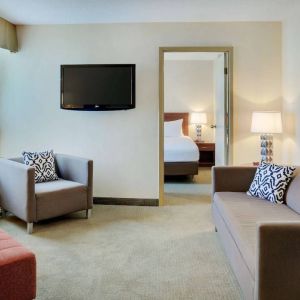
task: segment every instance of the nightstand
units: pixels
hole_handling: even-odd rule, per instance
[[[195,142],[198,147],[200,155],[199,163],[199,167],[210,167],[215,165],[215,143],[211,143],[199,142],[195,141]]]

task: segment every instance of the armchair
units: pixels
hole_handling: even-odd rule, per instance
[[[22,158],[4,159],[0,159],[0,204],[4,217],[7,210],[27,223],[27,231],[30,235],[33,230],[33,223],[43,220],[82,210],[86,210],[86,218],[90,218],[93,201],[93,161],[68,155],[60,154],[55,154],[56,167],[59,180],[41,183],[35,183],[34,176],[34,168],[24,165]]]

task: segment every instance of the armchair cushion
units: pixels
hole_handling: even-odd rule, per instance
[[[58,180],[58,177],[55,171],[55,160],[53,152],[53,150],[49,150],[51,151],[35,152],[29,152],[23,151],[22,153],[25,165],[29,166],[34,167],[35,171],[35,182],[37,183],[49,181]]]
[[[37,183],[35,186],[36,208],[37,214],[37,220],[41,220],[50,218],[62,215],[81,210],[87,209],[87,188],[86,186],[80,183],[75,182],[62,179],[58,179],[57,181],[53,181],[41,183]],[[82,201],[85,197],[86,201]]]

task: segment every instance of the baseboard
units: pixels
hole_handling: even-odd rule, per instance
[[[117,205],[146,206],[159,206],[159,201],[158,199],[154,199],[134,198],[122,198],[102,197],[95,197],[93,198],[93,202],[94,204],[111,205]]]

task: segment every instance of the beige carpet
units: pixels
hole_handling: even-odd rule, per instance
[[[210,213],[210,196],[200,196],[168,193],[166,197],[166,205],[162,207],[104,206],[98,205],[94,207],[92,219],[82,219],[83,214],[79,213],[37,225],[33,235],[27,235],[25,231],[25,224],[10,215],[7,219],[0,219],[0,227],[6,231],[36,253],[38,265],[38,299],[81,299],[196,299],[226,299],[231,300],[240,299],[240,292],[237,283],[224,255],[212,223]]]

